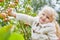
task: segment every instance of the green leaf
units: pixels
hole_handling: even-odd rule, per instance
[[[14,33],[13,32],[8,40],[24,40],[24,39],[23,35],[15,32]]]
[[[8,26],[1,27],[0,30],[0,40],[7,40],[10,35],[10,33],[11,25],[6,25]]]
[[[0,6],[4,6],[4,2],[0,2]]]

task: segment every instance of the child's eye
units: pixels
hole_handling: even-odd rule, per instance
[[[47,16],[45,17],[49,19],[49,17]]]
[[[41,14],[44,15],[46,14]]]

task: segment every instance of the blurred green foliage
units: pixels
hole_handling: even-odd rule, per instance
[[[8,40],[24,40],[24,38],[22,34],[16,33],[12,33],[9,38]]]
[[[0,18],[0,40],[30,40],[30,37],[31,37],[31,27],[30,26],[28,26],[26,24],[24,24],[24,22],[21,22],[21,21],[17,21],[15,19],[11,19],[10,21],[7,22],[3,22],[3,19]],[[9,7],[13,8],[14,10],[13,11],[18,13],[27,14],[32,16],[36,16],[39,9],[40,10],[44,5],[47,5],[47,2],[45,0],[42,1],[42,0],[38,0],[39,2],[37,2],[37,0],[19,0],[19,1],[16,6],[9,6],[10,3],[12,2],[13,3],[15,2],[15,0],[5,0],[6,1],[0,2],[0,13],[2,13],[2,12],[6,12],[6,10]],[[12,31],[10,30],[10,26],[9,25],[12,24],[12,28],[13,30]],[[59,20],[58,21],[60,23],[60,12],[58,12],[59,13]],[[6,29],[8,30],[5,32]],[[48,5],[51,6],[51,4]],[[49,1],[50,2],[50,0]],[[5,27],[7,27],[5,28]],[[7,28],[8,28],[8,29]]]
[[[0,28],[0,40],[8,40],[8,39],[10,35],[10,30],[12,26],[13,25],[6,25],[8,26],[3,26],[5,27]]]

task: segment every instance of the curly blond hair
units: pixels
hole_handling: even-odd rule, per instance
[[[60,39],[60,28],[58,22],[55,20],[58,18],[58,14],[53,8],[48,6],[44,6],[40,12],[39,10],[38,16],[40,16],[43,12],[46,13],[53,15],[55,25],[56,29],[56,34]]]
[[[38,15],[40,16],[43,12],[46,13],[53,15],[53,17],[55,20],[59,17],[57,12],[51,7],[47,6],[44,6],[41,11],[39,11]]]

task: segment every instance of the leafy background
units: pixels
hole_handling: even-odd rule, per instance
[[[60,0],[53,0],[55,1],[51,0],[0,0],[0,13],[4,13],[2,12],[6,13],[6,9],[10,7],[11,8],[13,8],[13,12],[19,13],[26,14],[33,16],[35,16],[39,13],[37,12],[43,8],[43,6],[48,5],[51,7],[52,7],[58,12],[59,16],[58,20],[57,20],[60,25]],[[4,20],[0,18],[0,40],[30,40],[31,38],[31,27],[29,25],[25,24],[23,23],[25,22],[18,21],[13,17],[9,17],[8,15],[8,17],[10,20],[6,22],[2,21]],[[15,2],[15,6],[14,4]],[[13,4],[13,5],[12,6],[12,4]]]

